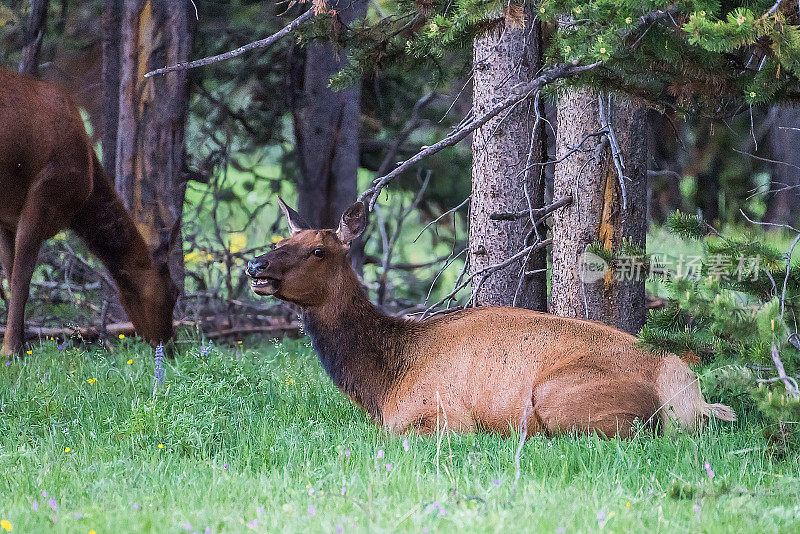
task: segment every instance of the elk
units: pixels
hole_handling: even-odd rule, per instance
[[[366,207],[359,201],[344,211],[338,230],[307,229],[296,212],[279,199],[292,236],[279,242],[274,249],[247,263],[253,291],[295,304],[301,308],[304,327],[326,371],[338,388],[368,413],[375,422],[398,434],[411,430],[426,434],[445,427],[458,432],[486,431],[503,435],[522,429],[551,436],[576,431],[629,438],[636,428],[635,419],[657,431],[670,419],[690,430],[698,430],[710,415],[731,422],[736,414],[726,405],[705,403],[695,376],[684,361],[674,355],[659,356],[639,348],[633,336],[603,324],[510,307],[477,307],[416,322],[386,315],[368,300],[348,260],[349,244],[366,229]]]
[[[19,352],[24,343],[24,314],[32,275],[41,244],[65,228],[74,231],[107,268],[116,283],[121,302],[136,330],[143,338],[154,344],[170,340],[173,331],[172,314],[179,290],[170,276],[167,259],[178,226],[164,233],[161,244],[152,254],[102,168],[87,136],[78,108],[64,92],[52,85],[0,68],[0,246],[0,261],[10,284],[9,313],[1,353],[5,357]]]

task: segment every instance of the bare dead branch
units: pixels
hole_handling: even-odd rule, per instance
[[[379,193],[386,184],[409,168],[425,158],[457,143],[464,139],[471,133],[508,108],[515,105],[537,93],[542,87],[557,80],[570,77],[598,66],[601,62],[580,66],[575,62],[559,65],[546,70],[538,77],[530,82],[519,87],[508,97],[482,115],[471,120],[466,124],[435,144],[424,147],[412,157],[400,164],[385,176],[375,179],[370,187],[359,196],[359,200],[366,202],[370,210],[374,209]]]
[[[532,216],[535,218],[536,225],[540,223],[542,218],[550,214],[560,208],[571,204],[573,200],[571,194],[558,199],[547,205],[540,208],[535,208],[528,210],[513,212],[502,212],[490,214],[490,219],[500,221],[512,221]]]
[[[314,9],[311,8],[295,19],[273,35],[257,41],[249,43],[238,48],[221,54],[200,59],[188,62],[179,63],[154,70],[145,74],[145,78],[170,72],[184,70],[207,65],[233,58],[253,49],[268,47],[293,32],[301,25],[308,20],[315,16]]]

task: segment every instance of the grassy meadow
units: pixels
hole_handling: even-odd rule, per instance
[[[483,435],[391,436],[378,429],[328,381],[307,341],[263,342],[207,350],[197,341],[182,342],[175,360],[166,360],[161,384],[150,347],[125,338],[108,350],[90,346],[71,347],[48,342],[35,347],[27,359],[0,364],[0,533],[57,532],[505,532],[509,531],[550,532],[796,532],[800,530],[800,458],[796,452],[776,451],[764,440],[759,422],[739,404],[740,422],[718,425],[700,435],[639,436],[631,441],[603,440],[593,437],[567,437],[551,440],[535,437],[524,444],[516,467],[517,440]]]

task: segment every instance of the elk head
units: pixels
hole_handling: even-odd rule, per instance
[[[158,245],[150,255],[149,261],[140,261],[135,265],[125,265],[126,276],[118,280],[121,302],[139,335],[153,345],[169,341],[173,335],[173,310],[180,292],[171,275],[169,264],[170,253],[180,236],[180,221],[177,220],[171,229],[166,229],[160,232]]]
[[[351,270],[348,254],[351,242],[363,233],[367,223],[367,212],[363,202],[356,202],[344,211],[338,229],[310,229],[295,211],[279,198],[280,205],[287,219],[290,237],[279,241],[273,250],[262,255],[249,262],[246,271],[252,280],[251,285],[254,292],[260,295],[270,295],[303,307],[321,306],[328,301],[331,287],[335,287]]]

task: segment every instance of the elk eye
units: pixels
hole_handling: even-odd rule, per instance
[[[325,253],[324,249],[322,248],[317,248],[313,250],[313,254],[318,257],[320,258],[324,257]]]

